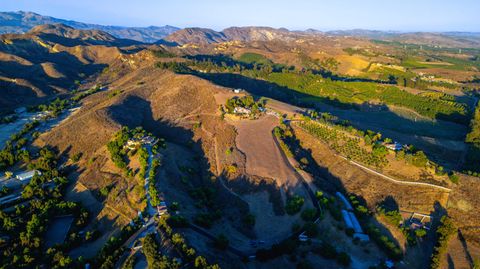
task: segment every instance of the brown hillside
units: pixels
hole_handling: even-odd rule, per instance
[[[0,96],[0,114],[12,110],[20,105],[26,106],[43,102],[48,98],[63,92],[67,92],[75,86],[75,81],[81,81],[100,71],[122,55],[121,49],[112,45],[119,45],[124,44],[110,35],[100,31],[86,30],[78,30],[62,25],[42,25],[25,34],[10,34],[0,35],[0,74],[2,78],[2,92]]]

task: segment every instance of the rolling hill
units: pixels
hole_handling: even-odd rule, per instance
[[[138,42],[124,39],[118,39],[105,32],[97,30],[78,30],[62,24],[36,26],[26,34],[8,34],[0,35],[0,81],[1,85],[0,104],[0,112],[8,112],[21,105],[26,106],[31,105],[70,91],[76,84],[106,67],[113,60],[122,55],[122,47],[138,44]]]
[[[261,41],[284,40],[293,40],[293,38],[302,35],[306,35],[306,33],[300,32],[293,32],[283,28],[277,29],[269,27],[232,27],[222,30],[224,31],[218,32],[210,29],[200,28],[186,28],[175,32],[164,38],[167,41],[176,43],[181,45],[189,43],[198,44],[206,44],[219,43],[229,41],[241,41],[246,42]]]

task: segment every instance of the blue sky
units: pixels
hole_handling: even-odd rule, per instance
[[[355,28],[385,30],[412,31],[473,31],[480,32],[480,0],[404,0],[398,1],[380,0],[222,0],[63,0],[0,0],[0,11],[15,11],[20,10],[29,11],[60,18],[100,24],[129,26],[172,25],[180,27],[204,27],[219,30],[231,26],[261,26],[284,27],[293,30],[301,30],[311,28],[322,30],[351,29]]]

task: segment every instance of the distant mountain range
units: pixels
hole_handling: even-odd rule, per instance
[[[63,24],[74,28],[83,30],[92,29],[100,30],[108,33],[118,38],[130,39],[142,42],[153,43],[178,30],[179,28],[167,25],[165,26],[135,27],[107,26],[95,24],[91,24],[45,16],[30,12],[19,11],[17,12],[0,12],[0,34],[5,33],[25,33],[35,26],[45,24]]]
[[[237,41],[249,42],[256,41],[271,41],[277,39],[287,40],[304,35],[313,34],[305,31],[289,31],[288,29],[282,28],[260,27],[252,26],[250,27],[230,27],[218,32],[211,29],[201,28],[187,28],[179,30],[164,38],[166,41],[182,45],[188,43],[201,44],[222,43],[220,42]]]
[[[292,40],[299,37],[309,35],[350,36],[364,38],[428,45],[442,45],[454,47],[480,47],[480,33],[462,32],[440,32],[436,33],[422,32],[381,31],[361,29],[326,31],[311,29],[303,31],[290,31],[284,28],[277,29],[269,27],[230,27],[220,31],[204,28],[188,28],[182,29],[168,25],[164,26],[136,27],[108,26],[85,23],[45,16],[30,12],[20,11],[16,12],[0,12],[0,33],[26,33],[35,26],[47,24],[61,24],[82,30],[100,30],[110,34],[116,38],[129,39],[147,43],[172,44],[182,45],[187,43],[200,44],[207,44],[231,41],[242,41],[246,42],[257,41],[269,41],[277,39],[286,40]]]
[[[304,31],[290,31],[284,28],[277,29],[269,27],[231,27],[219,32],[211,29],[201,28],[186,28],[177,31],[162,39],[171,43],[180,45],[189,44],[208,44],[232,41],[240,41],[247,42],[280,40],[284,41],[293,40],[310,36],[348,36],[369,39],[374,39],[386,41],[393,41],[407,44],[411,44],[452,47],[457,48],[480,48],[480,33],[460,32],[442,32],[438,33],[422,32],[405,32],[387,31],[365,30],[360,29],[350,30],[327,31],[325,32],[313,29],[309,29]]]

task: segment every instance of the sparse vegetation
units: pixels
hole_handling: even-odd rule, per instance
[[[390,258],[394,260],[398,260],[402,258],[403,254],[402,251],[398,245],[385,235],[382,234],[378,227],[371,225],[367,227],[367,232],[371,239],[375,241],[380,247],[388,256]]]

